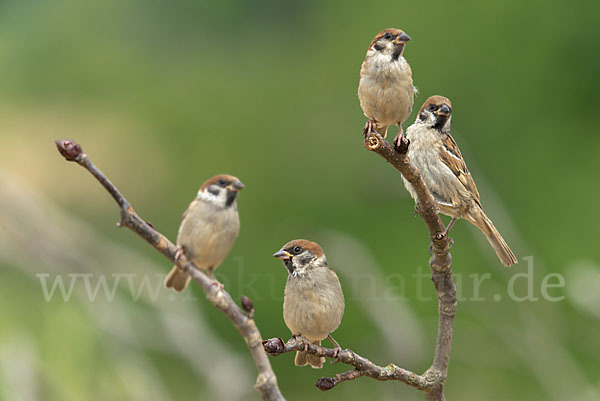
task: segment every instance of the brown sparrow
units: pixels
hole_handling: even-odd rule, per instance
[[[212,276],[214,269],[220,265],[229,253],[239,232],[240,226],[236,200],[239,191],[245,187],[238,178],[230,175],[218,175],[205,181],[195,198],[184,213],[179,229],[177,238],[178,252],[183,252],[199,268],[207,271]],[[191,277],[175,265],[166,278],[164,283],[167,288],[172,288],[176,291],[185,291]]]
[[[302,239],[298,239],[287,243],[277,252],[272,256],[282,259],[288,271],[288,277],[285,289],[283,309],[284,321],[294,336],[302,336],[312,343],[320,346],[321,340],[329,337],[338,353],[341,349],[338,344],[330,334],[337,329],[343,317],[345,302],[339,279],[334,271],[328,267],[327,260],[321,247],[316,243]],[[314,368],[322,368],[325,358],[298,351],[295,358],[295,366],[303,366],[309,364]]]
[[[457,145],[450,133],[451,125],[451,101],[443,96],[432,96],[426,100],[420,110],[416,120],[407,130],[407,137],[410,142],[408,149],[408,155],[413,165],[417,167],[425,184],[434,198],[441,212],[452,217],[446,232],[450,229],[458,218],[464,218],[481,230],[488,240],[502,263],[507,266],[517,263],[516,258],[500,234],[486,215],[482,207],[476,186]],[[416,202],[417,196],[411,184],[403,178],[404,184]]]
[[[358,94],[362,110],[369,119],[365,128],[365,133],[369,132],[372,127],[385,138],[389,125],[398,124],[399,132],[394,143],[403,135],[401,124],[409,117],[412,110],[416,89],[413,85],[412,73],[409,64],[403,56],[403,52],[405,45],[411,38],[401,30],[391,28],[383,30],[377,34],[371,43],[361,67]]]

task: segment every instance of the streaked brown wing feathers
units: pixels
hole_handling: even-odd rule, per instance
[[[458,147],[451,135],[447,134],[442,140],[443,148],[440,153],[440,158],[444,164],[446,164],[449,168],[462,184],[467,192],[468,191],[479,204],[480,202],[479,194],[473,179],[469,171]]]

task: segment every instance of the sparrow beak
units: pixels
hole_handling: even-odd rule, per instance
[[[273,254],[273,256],[282,260],[286,260],[291,258],[292,256],[290,253],[282,249]]]
[[[245,186],[242,182],[238,180],[228,186],[227,189],[231,191],[239,191],[245,187]]]
[[[396,45],[403,44],[411,40],[410,36],[409,36],[404,32],[397,37],[396,37],[392,43]]]
[[[450,108],[446,105],[442,105],[438,110],[434,112],[437,115],[446,117],[450,115]]]

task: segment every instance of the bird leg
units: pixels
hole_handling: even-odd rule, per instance
[[[178,245],[174,256],[174,260],[176,265],[184,254],[190,262],[191,261],[197,268],[197,266],[195,263],[188,255],[185,247]],[[217,289],[221,291],[224,287],[224,285],[216,279],[214,275],[212,267],[206,270],[207,274],[213,281],[211,284],[219,288]],[[179,268],[181,271],[185,271],[183,269]]]
[[[224,288],[224,285],[216,279],[213,272],[213,268],[212,267],[207,270],[208,274],[208,276],[214,281],[210,284],[215,286],[220,290]]]
[[[445,231],[445,235],[448,236],[449,231],[458,219],[457,217],[453,217],[449,224],[448,225]],[[449,244],[449,248],[452,248],[454,244],[454,240],[452,238],[448,237]]]
[[[448,225],[444,234],[447,235],[449,231],[458,219],[457,217],[453,217],[449,224]]]
[[[363,129],[363,135],[366,137],[371,131],[375,131],[375,124],[373,120],[369,119],[366,123],[364,128]]]
[[[310,343],[308,339],[300,334],[292,334],[292,337],[297,341],[303,344],[304,347],[303,352],[307,352],[309,348]]]
[[[449,231],[458,219],[457,217],[453,217],[452,219],[446,228],[445,233],[444,231],[444,236],[448,236]],[[454,240],[452,238],[448,237],[449,248],[452,248],[454,244]],[[429,252],[430,256],[431,255],[433,248],[433,243],[430,243]]]
[[[402,127],[400,123],[398,123],[399,130],[393,142],[394,144],[395,149],[399,152],[403,153],[407,151],[409,146],[410,142],[404,135]]]
[[[342,350],[340,346],[336,340],[330,335],[328,335],[329,340],[334,344],[334,353],[333,357],[334,361],[332,363],[334,364],[340,361],[341,352]]]

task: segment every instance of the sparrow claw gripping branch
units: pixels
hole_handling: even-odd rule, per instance
[[[363,135],[366,139],[366,137],[370,132],[375,131],[374,127],[374,123],[370,118],[366,123],[363,129]]]
[[[303,336],[298,336],[300,337],[297,337],[302,343],[304,347],[304,352],[308,351],[309,347],[310,347],[310,343],[307,338]]]
[[[401,129],[398,134],[395,138],[393,143],[395,148],[398,152],[403,153],[407,152],[410,144],[410,140],[404,136],[404,135]]]
[[[341,358],[341,355],[342,349],[337,341],[330,335],[328,335],[329,340],[334,344],[334,351],[333,360],[330,364],[335,364],[339,362]]]
[[[184,248],[183,247],[178,245],[174,257],[175,262],[179,262],[179,259],[180,261],[182,255],[185,254]]]
[[[224,288],[224,284],[220,282],[213,276],[212,275],[213,281],[211,284],[212,285],[218,288],[216,289],[218,290],[222,290]]]

